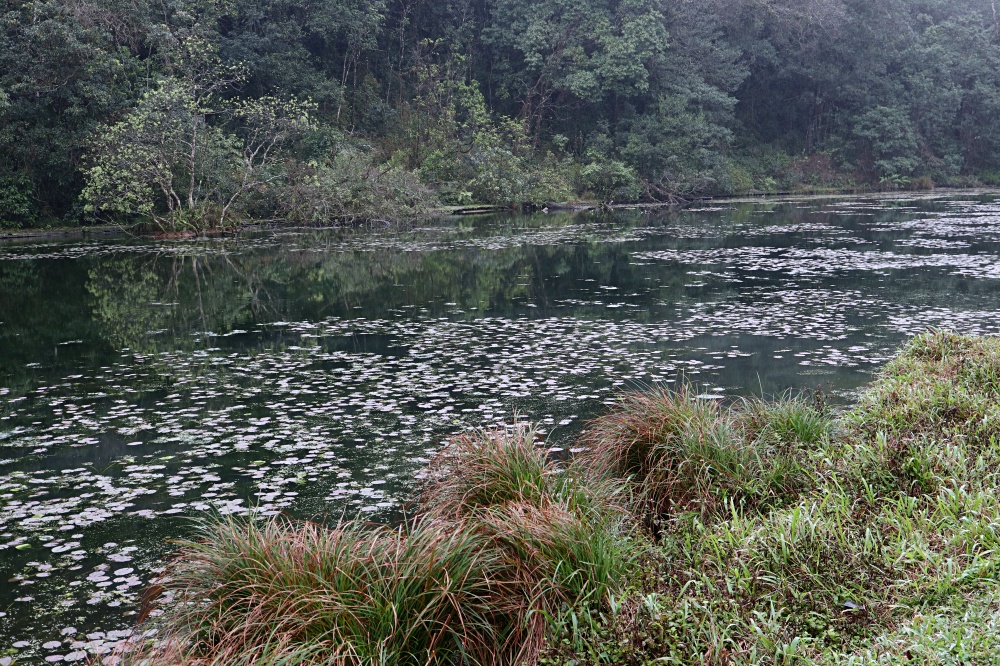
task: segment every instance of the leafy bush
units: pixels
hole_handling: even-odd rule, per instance
[[[32,196],[33,186],[24,174],[0,174],[0,228],[11,228],[15,229],[33,225],[36,221],[37,209]]]
[[[610,159],[599,153],[591,152],[588,156],[589,162],[580,168],[579,175],[581,189],[593,193],[599,200],[607,202],[616,201],[637,201],[641,195],[641,188],[637,172],[620,160]]]
[[[324,159],[287,163],[285,178],[273,185],[260,205],[268,214],[293,223],[321,224],[342,221],[395,220],[419,215],[428,208],[429,193],[416,176],[397,166],[379,163],[371,151],[345,143]]]
[[[170,55],[181,76],[162,77],[121,120],[102,126],[91,143],[83,193],[86,213],[111,215],[115,219],[151,221],[164,230],[198,230],[225,226],[227,219],[238,218],[253,193],[264,190],[282,174],[282,147],[310,129],[312,104],[266,96],[227,103],[221,97],[228,87],[246,76],[240,67],[224,67],[214,47],[201,38],[187,37]],[[232,119],[231,127],[218,121],[221,116]]]
[[[874,174],[880,183],[896,187],[908,183],[909,178],[920,164],[918,140],[908,113],[904,108],[877,106],[864,114],[858,121],[855,132],[860,141],[866,145],[874,165]]]

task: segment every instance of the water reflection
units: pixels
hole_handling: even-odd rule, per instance
[[[553,446],[562,446],[622,388],[688,378],[712,392],[731,396],[821,386],[843,404],[906,336],[931,326],[994,333],[1000,324],[997,290],[1000,207],[992,194],[729,203],[669,215],[630,210],[612,215],[571,215],[440,220],[389,230],[262,230],[231,239],[161,242],[120,237],[80,241],[29,241],[0,245],[0,576],[13,582],[0,591],[0,645],[19,644],[20,659],[104,651],[134,619],[138,592],[160,568],[170,540],[186,533],[185,517],[202,513],[281,512],[324,520],[358,516],[375,520],[398,511],[425,459],[450,432],[520,416],[543,422]]]

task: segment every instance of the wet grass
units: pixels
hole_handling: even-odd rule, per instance
[[[851,411],[835,417],[808,399],[788,395],[774,402],[747,400],[728,406],[700,399],[688,388],[626,395],[612,412],[590,424],[581,439],[586,451],[567,464],[549,457],[529,429],[483,431],[459,436],[432,461],[416,505],[417,517],[398,529],[350,524],[331,529],[272,520],[266,523],[224,521],[204,526],[201,539],[187,544],[163,584],[176,595],[157,621],[159,641],[132,655],[129,663],[244,664],[760,664],[996,664],[1000,529],[1000,340],[935,333],[914,338],[880,374]]]
[[[829,419],[801,399],[790,397],[774,404],[747,400],[725,410],[714,400],[699,399],[691,388],[682,386],[679,390],[659,389],[624,396],[612,413],[594,422],[582,438],[586,450],[580,462],[603,478],[626,478],[631,485],[637,502],[634,508],[655,525],[665,517],[693,512],[704,518],[728,511],[730,506],[759,507],[787,500],[811,482],[804,460],[804,446],[818,444],[830,428]]]
[[[580,637],[564,627],[542,659],[545,664],[794,664],[1000,664],[995,647],[1000,526],[1000,382],[1000,340],[936,333],[915,337],[879,375],[851,411],[832,420],[807,401],[788,398],[771,404],[747,402],[726,410],[691,405],[690,396],[679,393],[625,398],[625,406],[661,403],[651,414],[684,413],[695,428],[660,428],[646,466],[626,467],[622,442],[645,441],[633,436],[635,412],[610,414],[596,427],[611,453],[590,453],[615,462],[641,487],[646,477],[635,472],[658,465],[677,475],[678,463],[656,457],[661,442],[710,431],[704,424],[721,420],[729,431],[743,434],[726,440],[727,452],[693,455],[695,481],[678,486],[651,485],[655,493],[666,487],[654,569],[636,581],[615,615]],[[794,469],[795,484],[764,482],[778,465]],[[756,455],[737,452],[751,443],[760,450]]]
[[[202,539],[185,545],[185,555],[176,561],[170,573],[170,587],[178,591],[182,602],[171,606],[169,627],[163,640],[146,655],[156,664],[207,664],[460,663],[462,654],[476,663],[484,663],[513,637],[501,629],[511,626],[513,609],[503,601],[511,581],[493,579],[483,573],[503,569],[496,553],[485,546],[484,538],[461,526],[423,520],[404,530],[349,524],[330,530],[312,524],[294,525],[276,519],[262,524],[227,520],[203,527]]]

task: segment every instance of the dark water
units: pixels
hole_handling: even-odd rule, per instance
[[[0,666],[16,654],[19,663],[80,660],[108,649],[135,623],[139,596],[195,515],[248,511],[336,521],[344,516],[383,519],[398,512],[423,464],[450,432],[519,418],[542,422],[555,449],[569,447],[574,433],[622,389],[688,377],[707,396],[736,396],[821,387],[836,401],[847,403],[905,337],[933,326],[993,334],[1000,326],[1000,194],[975,194],[730,203],[673,214],[548,215],[431,221],[408,230],[300,230],[251,233],[235,239],[161,242],[117,237],[91,241],[32,240],[0,245]]]

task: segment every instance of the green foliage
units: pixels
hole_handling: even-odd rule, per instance
[[[584,468],[574,465],[566,467],[553,460],[539,444],[540,434],[534,428],[523,426],[510,432],[503,430],[489,430],[456,437],[430,463],[419,503],[425,512],[442,517],[469,517],[479,512],[507,505],[524,505],[545,506],[552,502],[593,517],[617,504],[622,493],[621,484],[591,477]]]
[[[219,94],[243,77],[238,69],[223,66],[209,45],[194,37],[183,42],[176,59],[182,78],[164,79],[140,100],[138,106],[121,121],[105,129],[95,141],[90,158],[92,165],[86,172],[87,185],[83,192],[87,212],[107,213],[120,218],[152,219],[161,229],[178,230],[224,226],[228,215],[237,212],[247,195],[261,191],[282,176],[280,147],[309,128],[311,105],[269,97],[240,101],[224,109]],[[234,122],[232,129],[214,119],[228,115]]]
[[[738,192],[762,192],[769,193],[790,188],[790,179],[786,176],[794,161],[787,153],[773,146],[761,145],[740,151],[740,155],[731,163],[731,171],[727,178],[729,191]]]
[[[630,478],[636,489],[637,509],[657,525],[665,515],[690,511],[706,517],[734,507],[745,508],[784,502],[794,497],[811,483],[798,445],[818,442],[827,426],[822,417],[793,399],[773,406],[747,402],[734,412],[724,412],[714,400],[698,398],[690,387],[685,386],[676,391],[662,390],[625,396],[615,412],[594,422],[584,437],[586,464],[608,475]]]
[[[100,136],[93,149],[93,165],[87,172],[87,186],[82,195],[88,202],[88,212],[106,212],[120,216],[137,216],[156,219],[162,225],[175,228],[198,224],[199,218],[208,216],[207,206],[218,203],[220,190],[226,187],[225,179],[231,175],[227,164],[235,159],[233,142],[217,128],[206,126],[203,114],[181,85],[166,80],[161,86],[145,95],[136,109],[121,122],[110,127]],[[193,181],[203,192],[197,192],[190,185]]]
[[[641,195],[641,191],[638,176],[634,170],[622,161],[610,159],[594,150],[587,154],[590,161],[579,169],[579,179],[583,190],[591,193],[603,202],[619,201],[636,201]]]
[[[0,176],[0,228],[18,228],[32,225],[36,219],[37,210],[32,199],[33,189],[29,180],[23,175]]]
[[[747,439],[760,443],[770,440],[779,445],[792,446],[812,446],[820,444],[832,433],[832,420],[822,407],[805,400],[802,396],[787,395],[781,399],[774,401],[744,400],[735,414]]]
[[[502,56],[507,72],[507,85],[519,89],[521,102],[518,116],[528,122],[528,132],[537,137],[544,122],[564,97],[569,96],[589,104],[598,103],[609,96],[618,94],[628,96],[649,91],[651,84],[651,70],[666,46],[666,31],[657,3],[646,0],[632,0],[609,2],[550,0],[529,4],[508,0],[499,0],[492,8],[493,21],[486,31],[486,39]]]
[[[905,623],[893,632],[878,638],[873,648],[865,650],[859,655],[835,655],[828,660],[831,665],[842,666],[861,664],[872,666],[899,663],[899,655],[907,655],[907,663],[917,666],[959,666],[963,664],[994,666],[1000,662],[1000,614],[996,592],[992,591],[968,600],[959,599],[951,606],[921,613]]]
[[[226,663],[366,664],[489,663],[491,652],[504,644],[508,636],[496,631],[511,628],[517,620],[502,609],[502,587],[483,575],[503,566],[494,552],[484,546],[483,538],[459,526],[422,521],[405,531],[348,524],[332,530],[309,524],[293,525],[274,519],[266,523],[223,521],[202,526],[202,540],[187,543],[185,557],[176,561],[170,579],[194,604],[175,606],[170,631],[162,642],[125,663],[189,664]]]
[[[678,201],[702,195],[883,187],[889,189],[988,184],[1000,167],[1000,37],[992,3],[909,0],[671,0],[416,2],[393,0],[240,0],[224,3],[178,0],[166,6],[118,0],[42,0],[7,4],[0,16],[0,172],[23,178],[14,190],[4,185],[7,224],[92,221],[96,217],[151,220],[167,228],[200,228],[254,216],[281,216],[268,191],[279,183],[303,183],[303,173],[342,170],[328,151],[305,155],[295,140],[281,141],[266,153],[268,165],[247,164],[248,128],[262,118],[247,105],[295,98],[309,103],[282,114],[334,129],[363,151],[372,164],[393,165],[380,186],[315,206],[348,217],[408,215],[417,209],[393,198],[417,178],[446,204],[485,203],[511,205],[590,197],[606,201]],[[195,157],[184,159],[183,143],[196,143]],[[156,145],[173,145],[179,154],[170,159]],[[142,139],[116,156],[115,146]],[[187,102],[167,90],[176,83]]]
[[[429,207],[430,194],[413,174],[395,165],[377,163],[371,151],[347,142],[332,150],[324,159],[292,163],[281,181],[273,184],[261,204],[271,216],[293,223],[320,224],[345,221],[395,220],[418,215]]]
[[[366,55],[377,48],[386,18],[387,4],[382,0],[339,1],[295,0],[264,2],[257,0],[239,0],[213,9],[220,14],[216,19],[227,23],[227,29],[218,38],[219,52],[225,62],[242,64],[249,71],[244,91],[252,97],[283,94],[312,99],[328,117],[369,125],[383,112],[376,101],[366,97],[366,86],[353,83],[366,81]]]
[[[525,654],[535,654],[548,632],[544,618],[555,616],[565,606],[576,607],[585,603],[603,607],[634,565],[633,545],[623,520],[622,485],[617,481],[598,478],[576,464],[564,469],[536,444],[536,431],[523,426],[513,431],[493,430],[458,437],[432,461],[419,504],[428,515],[459,520],[487,536],[512,567],[510,577],[523,586],[529,605],[525,619],[530,624],[531,647]]]
[[[452,57],[443,64],[429,63],[422,68],[418,81],[419,94],[407,109],[407,147],[397,152],[395,161],[417,169],[426,184],[440,186],[443,203],[456,204],[479,202],[497,204],[539,203],[567,198],[572,190],[558,165],[550,159],[533,159],[523,124],[510,118],[496,117],[490,112],[477,82],[465,80],[464,59]]]
[[[1000,351],[994,341],[941,333],[916,338],[888,367],[873,389],[866,394],[847,420],[863,444],[845,454],[855,469],[863,471],[863,477],[845,476],[850,482],[867,485],[874,492],[899,491],[917,493],[934,491],[946,478],[948,484],[983,483],[979,478],[993,462],[991,457],[999,455],[1000,432],[995,425],[1000,417]]]
[[[918,144],[908,114],[900,108],[877,106],[866,113],[859,120],[856,131],[857,135],[867,143],[875,173],[881,183],[896,186],[906,184],[919,163],[917,154]]]
[[[142,71],[139,62],[127,44],[133,40],[137,24],[144,19],[131,3],[104,0],[71,3],[57,0],[33,2],[8,2],[0,6],[0,121],[0,173],[15,174],[21,196],[2,203],[20,206],[25,198],[30,202],[31,214],[20,221],[28,225],[37,222],[69,224],[78,222],[76,199],[82,187],[80,160],[95,126],[128,108],[134,100],[133,83]],[[0,218],[5,217],[6,208],[0,210]]]

